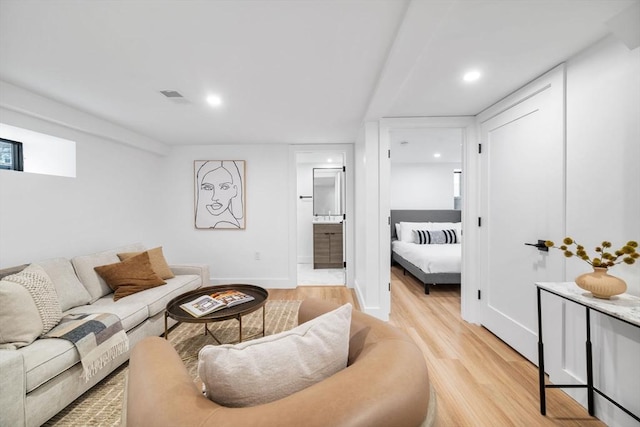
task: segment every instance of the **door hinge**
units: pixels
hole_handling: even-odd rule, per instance
[[[482,222],[481,217],[478,217],[478,227],[481,227],[482,226]]]
[[[388,153],[388,157],[390,160],[391,156],[391,151],[389,148]]]
[[[346,268],[347,266],[347,264],[345,260],[343,263],[343,267]]]
[[[343,166],[342,169],[343,172],[346,172],[346,166]]]
[[[343,216],[343,220],[346,220],[346,213],[344,213]]]
[[[478,153],[481,154],[482,152],[482,144],[478,144]]]
[[[477,290],[477,299],[480,300],[481,300],[481,290]]]
[[[391,225],[390,216],[388,218],[388,225]]]
[[[389,283],[388,285],[389,293],[391,290],[391,283]]]

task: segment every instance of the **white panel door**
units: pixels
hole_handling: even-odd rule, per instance
[[[564,69],[560,68],[550,72],[479,117],[482,146],[481,160],[482,168],[482,219],[480,231],[484,256],[483,269],[482,324],[529,360],[537,364],[537,340],[536,281],[559,281],[563,276],[563,258],[561,253],[542,252],[524,243],[537,243],[538,239],[562,239],[564,230]]]

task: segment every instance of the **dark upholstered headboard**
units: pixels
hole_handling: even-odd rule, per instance
[[[392,239],[396,238],[395,224],[402,222],[461,222],[461,210],[391,210],[391,233]]]

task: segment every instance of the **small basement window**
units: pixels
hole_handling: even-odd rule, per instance
[[[0,169],[23,171],[23,150],[22,143],[2,138],[0,138]]]
[[[5,124],[0,122],[0,169],[4,169],[49,175],[69,177],[76,177],[76,142]]]
[[[453,182],[454,204],[454,210],[462,210],[462,169],[454,169],[453,174]]]

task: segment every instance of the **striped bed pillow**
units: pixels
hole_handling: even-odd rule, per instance
[[[421,244],[456,244],[459,242],[456,230],[452,229],[446,230],[413,230],[414,236],[414,243]]]

